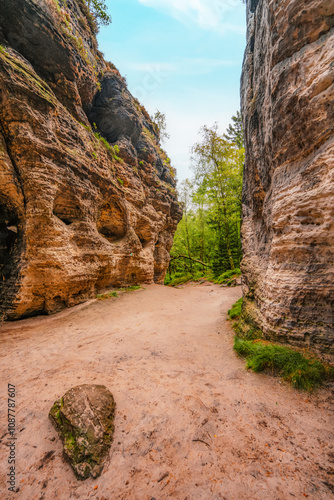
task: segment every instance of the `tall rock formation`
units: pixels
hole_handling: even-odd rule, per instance
[[[128,91],[125,81],[111,63],[106,63],[97,48],[93,22],[84,0],[0,0],[0,317],[7,319],[15,319],[39,313],[51,313],[83,301],[104,287],[145,282],[162,282],[168,265],[174,231],[182,214],[176,198],[174,172],[165,153],[160,148],[158,130],[143,107]]]
[[[244,121],[246,148],[243,200],[243,231],[245,299],[244,319],[253,325],[262,329],[266,337],[315,350],[332,359],[334,354],[334,132],[334,0],[247,0],[248,32],[242,79],[242,110]]]

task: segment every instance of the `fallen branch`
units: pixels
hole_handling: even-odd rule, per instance
[[[210,265],[203,262],[199,260],[183,255],[177,255],[179,256],[172,257],[170,262],[177,259],[182,258],[187,259],[200,264],[207,267],[210,267]]]
[[[157,482],[159,483],[164,479],[169,476],[169,473],[168,472],[166,473],[159,478]]]
[[[200,439],[195,439],[191,441],[196,442],[200,442],[204,444],[209,447],[211,447],[208,443]]]

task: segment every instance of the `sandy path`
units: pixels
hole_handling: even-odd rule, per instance
[[[228,289],[213,285],[188,285],[180,290],[151,284],[146,289],[122,295],[119,299],[90,303],[51,317],[41,317],[5,325],[0,329],[1,359],[1,404],[0,437],[6,433],[6,391],[8,382],[17,385],[17,464],[19,493],[9,495],[5,485],[5,475],[8,471],[6,437],[2,439],[0,461],[0,498],[67,500],[71,498],[106,500],[122,499],[145,500],[172,498],[183,500],[206,499],[308,499],[334,499],[333,387],[328,387],[311,396],[297,392],[275,378],[246,372],[243,361],[232,352],[232,332],[225,316],[227,310],[241,294],[240,287]],[[71,387],[83,383],[105,384],[114,395],[117,405],[116,430],[110,458],[100,479],[82,482],[76,480],[69,465],[62,460],[62,446],[47,416],[52,403]]]

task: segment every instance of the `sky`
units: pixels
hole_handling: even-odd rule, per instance
[[[108,11],[112,18],[112,24],[101,28],[98,36],[99,48],[104,54],[106,60],[112,62],[127,79],[129,90],[146,108],[152,116],[157,109],[166,115],[167,128],[170,138],[163,143],[163,147],[167,152],[173,165],[177,170],[177,177],[179,181],[192,177],[191,164],[191,147],[200,140],[200,128],[205,125],[211,126],[217,121],[221,132],[225,131],[232,117],[240,107],[239,91],[241,70],[246,36],[246,20],[245,7],[241,0],[106,0]]]

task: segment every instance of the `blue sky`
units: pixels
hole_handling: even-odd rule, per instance
[[[114,63],[123,76],[127,78],[129,89],[152,115],[157,109],[165,113],[170,137],[163,145],[171,158],[173,166],[177,169],[179,181],[192,176],[190,168],[190,148],[200,137],[198,133],[201,126],[206,125],[211,126],[217,121],[222,131],[229,125],[231,116],[240,108],[239,88],[242,62],[245,45],[245,7],[240,0],[105,0],[112,18],[112,24],[107,27],[102,27],[98,36],[99,46],[106,59]]]

